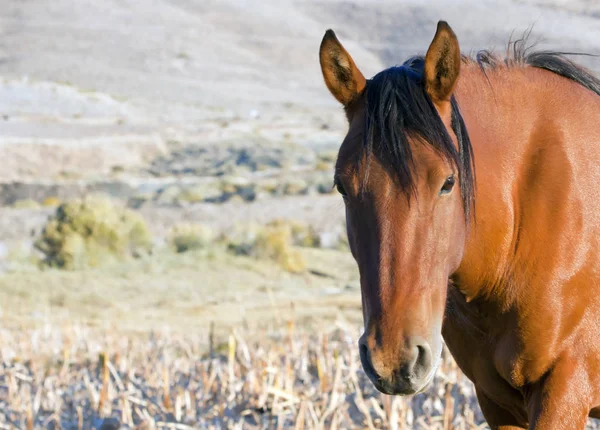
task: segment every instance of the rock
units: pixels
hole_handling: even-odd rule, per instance
[[[243,200],[247,202],[254,201],[256,198],[255,185],[250,185],[252,186],[241,188],[238,192],[238,196],[240,196]]]
[[[306,152],[305,148],[296,148],[289,151],[256,137],[252,137],[242,144],[236,143],[228,146],[220,145],[209,147],[194,145],[176,149],[166,156],[161,156],[154,160],[148,170],[153,175],[162,177],[171,176],[186,176],[205,177],[231,175],[238,175],[242,172],[251,172],[270,169],[280,169],[288,158],[287,164],[298,164],[298,159],[310,157],[310,153],[302,155],[302,151]]]

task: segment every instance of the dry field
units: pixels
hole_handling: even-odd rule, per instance
[[[317,50],[325,29],[334,28],[367,76],[425,50],[439,18],[451,22],[465,52],[487,47],[503,50],[512,31],[517,35],[534,24],[532,37],[542,48],[600,53],[600,9],[596,0],[403,1],[333,0],[156,0],[148,3],[117,0],[2,0],[0,11],[0,343],[0,429],[255,428],[350,428],[461,429],[486,428],[470,385],[447,354],[430,390],[411,398],[389,397],[376,393],[361,369],[356,344],[362,323],[357,267],[344,245],[343,204],[332,190],[333,163],[346,126],[343,113],[327,92],[318,67]],[[128,258],[110,256],[102,267],[92,267],[106,256],[95,246],[113,239],[98,240],[58,234],[46,242],[46,251],[59,252],[53,267],[39,265],[44,257],[35,246],[59,204],[98,194],[107,195],[143,218],[148,235],[143,254]],[[282,219],[294,224],[292,239],[265,226]],[[93,215],[83,229],[93,230],[111,216]],[[590,68],[600,69],[600,57],[581,57]],[[60,269],[64,257],[77,270]],[[128,242],[110,244],[128,251]],[[236,237],[240,224],[249,229]]]
[[[340,321],[326,324],[328,331],[307,332],[296,327],[292,319],[279,327],[266,327],[255,330],[239,327],[219,344],[216,339],[208,350],[200,349],[196,336],[183,336],[165,332],[156,332],[140,337],[125,336],[115,329],[98,332],[79,325],[60,327],[48,325],[32,330],[0,332],[2,363],[0,370],[0,428],[53,428],[76,429],[154,428],[169,429],[214,428],[338,428],[471,429],[486,428],[474,399],[472,386],[458,370],[450,358],[446,357],[429,392],[411,398],[391,397],[377,393],[361,371],[356,346],[357,330]]]
[[[127,262],[102,269],[89,269],[77,271],[42,270],[22,261],[1,278],[0,353],[0,429],[155,429],[263,429],[295,428],[300,429],[474,429],[487,428],[476,401],[473,388],[446,351],[434,381],[426,392],[409,398],[384,396],[376,391],[361,369],[357,345],[361,325],[360,304],[353,263],[345,251],[295,247],[306,263],[306,271],[291,274],[274,261],[233,255],[217,247],[178,254],[166,249],[145,260]],[[590,421],[589,428],[598,428],[597,423]]]

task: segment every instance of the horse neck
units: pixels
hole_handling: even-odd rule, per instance
[[[519,240],[518,211],[514,196],[524,164],[524,155],[527,151],[538,110],[535,104],[540,97],[531,81],[541,71],[530,68],[491,70],[484,73],[476,66],[467,66],[461,73],[461,78],[457,87],[456,96],[472,142],[475,164],[476,185],[475,208],[475,219],[470,227],[462,263],[453,277],[456,285],[469,300],[481,296],[497,300],[501,307],[506,308],[517,299],[518,293],[511,284],[516,246]]]

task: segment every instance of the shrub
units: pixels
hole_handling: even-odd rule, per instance
[[[305,262],[302,256],[294,247],[294,229],[292,224],[284,221],[279,220],[270,223],[263,227],[259,227],[253,224],[247,226],[242,228],[238,226],[227,238],[229,250],[237,255],[248,255],[260,259],[268,259],[274,261],[285,270],[294,273],[303,272],[306,267]]]
[[[72,270],[101,266],[130,257],[138,257],[148,253],[151,248],[151,237],[145,221],[138,213],[115,204],[108,199],[100,198],[88,198],[63,204],[58,207],[54,216],[50,218],[43,230],[41,238],[35,243],[35,247],[44,254],[44,264],[54,267]]]
[[[303,257],[297,250],[293,249],[293,236],[290,224],[278,222],[267,225],[258,235],[255,246],[254,255],[260,258],[268,258],[275,261],[285,270],[294,273],[298,273],[303,272],[306,268],[306,264]]]
[[[280,219],[272,221],[268,224],[270,227],[289,228],[291,233],[291,240],[293,245],[305,247],[319,247],[319,236],[313,227],[307,223],[296,221],[291,221]]]
[[[214,240],[213,232],[207,226],[199,224],[183,224],[181,225],[175,226],[171,233],[170,242],[178,253],[186,252],[192,250],[205,248],[207,246]]]

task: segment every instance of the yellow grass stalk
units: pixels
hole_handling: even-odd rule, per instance
[[[232,332],[229,336],[228,349],[228,376],[229,374],[228,383],[230,392],[230,396],[233,396],[235,387],[234,386],[235,376],[234,369],[236,350],[236,342],[235,337]]]
[[[31,408],[27,408],[26,419],[26,426],[27,430],[33,430],[34,426],[34,421],[32,413]]]
[[[306,401],[302,401],[297,415],[296,418],[295,430],[304,430],[305,426],[306,406]]]
[[[164,389],[163,392],[163,404],[166,409],[166,410],[171,411],[172,409],[172,403],[170,397],[170,387],[169,374],[168,367],[165,365],[163,368],[162,376]]]
[[[76,410],[77,410],[78,424],[78,430],[83,430],[83,411],[81,407],[79,405]]]
[[[107,363],[108,359],[107,355],[104,353],[100,353],[100,362],[102,378],[102,382],[97,411],[100,417],[104,417],[104,410],[107,403],[108,397],[109,371]]]
[[[452,425],[454,406],[454,400],[451,395],[451,391],[452,387],[451,384],[447,383],[445,393],[445,407],[444,411],[443,430],[450,430]]]

